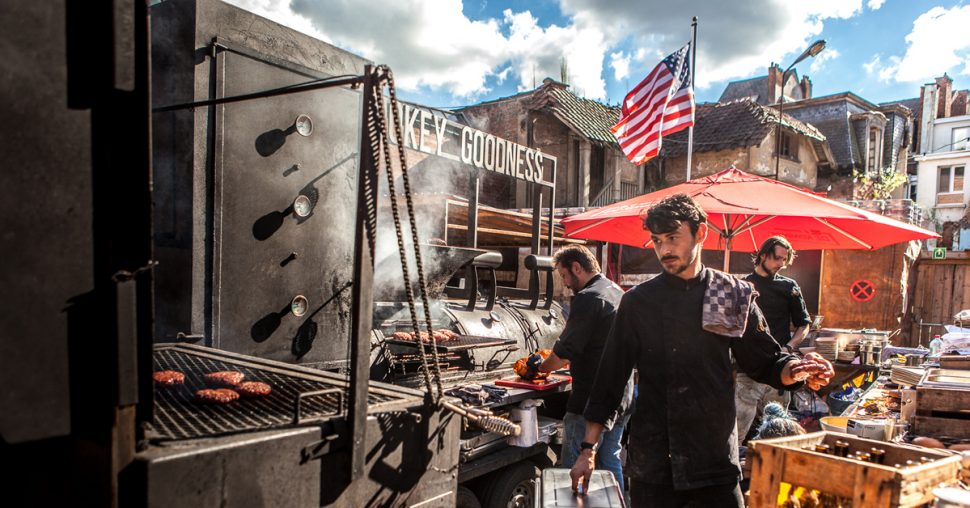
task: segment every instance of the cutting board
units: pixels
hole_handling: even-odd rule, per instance
[[[535,382],[523,379],[517,376],[513,378],[496,380],[494,384],[501,386],[542,391],[552,389],[565,384],[571,383],[572,379],[571,376],[558,374],[550,374],[546,379],[539,382]]]

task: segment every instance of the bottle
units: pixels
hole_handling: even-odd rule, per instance
[[[835,443],[835,455],[843,457],[848,457],[849,453],[849,443],[844,441],[838,440]]]
[[[943,343],[940,335],[935,335],[931,341],[929,345],[930,350],[928,355],[931,357],[938,357],[940,356]]]
[[[880,464],[885,464],[885,450],[873,447],[870,451],[873,462]]]

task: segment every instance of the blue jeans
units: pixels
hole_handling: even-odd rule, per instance
[[[619,418],[611,430],[605,432],[601,435],[596,454],[596,468],[611,471],[623,492],[624,482],[620,455],[621,449],[621,437],[631,414],[627,413]],[[580,445],[586,434],[586,420],[579,414],[567,412],[563,418],[564,438],[562,448],[561,467],[572,468],[580,454]]]

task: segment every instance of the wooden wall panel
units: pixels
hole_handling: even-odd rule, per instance
[[[829,328],[875,328],[881,330],[898,330],[904,312],[903,303],[903,286],[902,282],[906,244],[901,244],[873,251],[856,251],[850,250],[824,251],[822,261],[819,312],[825,318],[821,326]],[[875,288],[875,295],[869,300],[864,302],[853,299],[850,290],[854,283],[861,280],[868,280]]]
[[[907,318],[909,325],[904,332],[905,344],[914,346],[920,344],[927,346],[933,335],[945,333],[941,325],[952,323],[952,317],[961,310],[970,308],[970,259],[964,258],[938,260],[920,259],[916,265],[916,279],[912,290],[911,313]]]

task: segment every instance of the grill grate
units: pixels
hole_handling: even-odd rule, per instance
[[[347,410],[348,395],[346,386],[305,374],[300,376],[270,367],[264,368],[176,348],[156,348],[153,355],[153,370],[175,370],[185,374],[185,384],[174,387],[156,386],[153,427],[149,437],[155,441],[189,439],[295,425],[295,406],[297,398],[301,395],[299,420],[304,421],[339,416]],[[243,398],[225,405],[204,404],[194,400],[196,390],[205,388],[204,375],[214,371],[234,370],[244,373],[246,381],[262,381],[273,387],[270,395],[257,398]],[[367,400],[370,405],[397,400],[394,396],[371,391]],[[307,395],[320,389],[329,391],[319,395]]]

